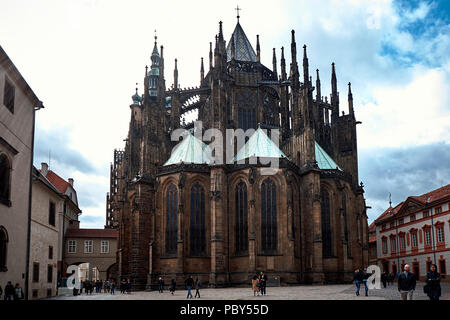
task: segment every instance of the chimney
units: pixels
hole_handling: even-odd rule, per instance
[[[74,182],[73,178],[69,178],[68,180],[69,184],[73,187]]]
[[[43,176],[47,176],[48,170],[48,164],[44,162],[42,162],[41,165],[41,173]]]

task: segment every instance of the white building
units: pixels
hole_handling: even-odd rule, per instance
[[[31,179],[34,139],[35,111],[42,108],[42,103],[34,93],[0,45],[0,284],[3,289],[9,280],[14,285],[19,282],[27,296],[28,282],[28,258],[31,217]]]
[[[411,196],[393,208],[389,207],[375,222],[376,227],[377,263],[382,270],[394,274],[400,272],[405,264],[410,264],[412,272],[419,276],[419,280],[424,280],[431,263],[436,263],[444,281],[448,279],[447,275],[449,270],[447,265],[450,259],[450,184],[420,196]]]

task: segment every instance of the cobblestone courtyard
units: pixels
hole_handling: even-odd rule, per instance
[[[354,294],[356,290],[354,285],[345,285],[301,286],[285,287],[268,287],[266,296],[253,297],[252,289],[250,288],[201,289],[201,300],[253,300],[257,301],[266,300],[400,300],[400,295],[395,284],[379,290],[370,290],[368,298],[364,296],[364,286],[362,286],[359,297]],[[113,295],[105,293],[94,293],[91,295],[84,294],[76,296],[62,296],[51,298],[49,300],[182,300],[186,299],[187,290],[178,290],[172,296],[167,289],[162,294],[155,291],[148,292],[142,291],[129,294],[121,294],[120,291]],[[419,282],[414,293],[414,300],[428,300],[428,298],[423,292],[423,284]],[[442,286],[442,295],[441,299],[450,300],[450,284],[445,282]]]

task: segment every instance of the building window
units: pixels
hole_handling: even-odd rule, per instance
[[[399,236],[400,240],[400,250],[404,250],[406,249],[405,236],[404,234]]]
[[[47,281],[48,283],[52,283],[53,281],[53,265],[48,265],[47,272]]]
[[[446,271],[446,261],[444,260],[440,260],[439,263],[439,271],[440,273],[445,275],[447,274]]]
[[[69,240],[68,243],[68,253],[76,253],[76,240]]]
[[[205,192],[203,187],[197,182],[191,189],[191,204],[190,227],[190,251],[191,255],[206,255],[206,237],[205,214]]]
[[[236,186],[235,193],[235,249],[236,253],[246,253],[248,250],[248,209],[247,188],[245,183],[242,181]]]
[[[6,230],[3,226],[0,226],[0,272],[5,272],[8,270],[7,267],[7,254],[8,238],[8,234]]]
[[[49,204],[49,224],[53,226],[55,226],[55,203],[51,202]]]
[[[392,237],[391,238],[391,253],[395,253],[396,251],[396,237],[394,236]]]
[[[382,250],[383,254],[387,254],[388,250],[387,238],[383,237],[382,240]]]
[[[257,124],[256,109],[256,104],[254,94],[248,90],[244,90],[237,98],[238,110],[238,129],[243,129],[245,133],[245,131],[249,129],[256,129]]]
[[[11,175],[11,166],[10,162],[5,154],[0,154],[0,203],[4,204],[8,206],[11,206],[10,197],[10,189],[11,183],[10,179]]]
[[[178,224],[177,220],[178,204],[178,197],[177,188],[172,183],[167,190],[166,195],[166,226],[165,235],[166,239],[165,244],[166,254],[177,254],[177,238]]]
[[[428,210],[423,212],[423,216],[424,218],[429,217],[429,211]]]
[[[51,297],[52,295],[52,289],[48,288],[50,289],[47,289],[47,297]]]
[[[444,235],[444,230],[443,225],[439,225],[436,230],[437,234],[437,241],[438,243],[442,243],[445,242]]]
[[[442,208],[441,207],[437,207],[436,209],[435,207],[435,214],[440,214],[442,212]]]
[[[36,289],[32,290],[32,298],[38,298],[38,291],[39,290]]]
[[[410,221],[413,222],[416,220],[416,216],[415,215],[411,215],[410,217]]]
[[[412,232],[414,233],[411,233],[412,242],[412,246],[413,248],[417,248],[418,247],[417,236],[417,232]]]
[[[48,259],[51,259],[49,260],[53,259],[53,246],[49,246],[49,252]]]
[[[109,253],[109,240],[102,240],[101,243],[101,253]]]
[[[390,224],[390,228],[394,228],[394,222],[391,222]]]
[[[33,271],[32,276],[33,282],[39,282],[39,263],[33,263]]]
[[[322,231],[323,257],[332,257],[332,243],[331,222],[330,203],[329,194],[327,190],[323,189],[321,191],[321,213]]]
[[[424,230],[425,238],[425,244],[426,246],[430,246],[431,244],[431,233],[430,229],[426,229],[428,230]]]
[[[86,253],[92,253],[93,251],[93,241],[91,240],[85,240],[85,244],[84,251]]]
[[[261,238],[262,252],[269,254],[277,252],[277,216],[276,193],[276,186],[274,182],[270,179],[265,179],[261,186]]]
[[[5,82],[3,99],[3,103],[8,109],[11,113],[14,113],[15,92],[15,87],[5,78]]]
[[[387,227],[386,224],[383,224],[382,226],[382,230],[386,230]]]
[[[399,225],[403,225],[404,223],[404,219],[402,218],[400,219],[399,220]]]

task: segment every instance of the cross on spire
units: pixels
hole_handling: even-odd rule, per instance
[[[155,44],[157,41],[157,31],[155,28],[154,32],[155,34],[154,38],[155,40]]]
[[[239,8],[239,7],[238,5],[235,9],[237,13],[237,18],[239,23],[240,14],[239,16],[239,11],[243,9]]]

